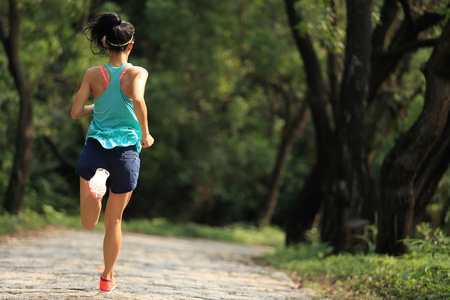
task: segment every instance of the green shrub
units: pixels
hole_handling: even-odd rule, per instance
[[[434,229],[427,223],[423,223],[417,226],[417,232],[418,238],[409,238],[404,240],[405,244],[414,252],[412,253],[430,254],[434,258],[435,254],[438,253],[450,255],[449,248],[450,250],[450,240],[439,227]]]
[[[450,261],[448,253],[448,239],[438,230],[431,231],[423,225],[419,231],[428,233],[429,240],[423,239],[419,244],[418,239],[414,240],[411,254],[398,257],[393,257],[384,255],[370,254],[366,255],[362,254],[353,255],[349,254],[329,255],[332,251],[327,245],[318,243],[302,244],[296,247],[280,249],[274,253],[266,255],[262,258],[275,266],[285,270],[290,274],[301,274],[304,286],[317,287],[317,282],[327,282],[321,285],[332,285],[333,295],[323,290],[324,296],[351,299],[445,299],[445,295],[450,295]]]
[[[13,215],[6,213],[0,216],[0,234],[6,234],[28,229],[38,229],[44,225],[45,223],[42,216],[35,212],[29,209],[25,209],[18,215]]]
[[[0,235],[11,234],[19,231],[30,230],[37,230],[41,229],[47,225],[62,227],[80,228],[81,226],[78,216],[70,216],[64,213],[58,212],[51,206],[45,204],[42,208],[43,213],[41,214],[28,208],[23,210],[19,215],[13,215],[6,213],[0,214]]]

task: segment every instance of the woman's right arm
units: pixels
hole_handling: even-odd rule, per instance
[[[93,115],[94,105],[85,105],[90,96],[92,92],[89,81],[89,69],[85,74],[82,83],[76,96],[72,107],[71,114],[72,119],[78,119]]]

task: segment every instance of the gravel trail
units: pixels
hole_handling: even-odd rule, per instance
[[[151,236],[138,234],[124,233],[122,247],[115,269],[117,286],[111,295],[99,294],[98,289],[99,275],[95,268],[103,265],[102,250],[103,232],[54,229],[38,235],[4,241],[0,245],[0,299],[162,299],[240,299],[270,300],[287,299],[312,300],[308,296],[300,291],[292,281],[283,272],[256,264],[251,260],[251,256],[270,251],[269,247],[253,246],[199,239]]]

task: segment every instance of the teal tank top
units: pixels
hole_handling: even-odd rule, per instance
[[[125,96],[121,88],[120,80],[126,67],[132,64],[125,64],[120,67],[114,67],[107,63],[106,65],[111,75],[111,80],[109,84],[106,78],[103,74],[105,80],[107,84],[107,88],[103,94],[98,98],[94,100],[93,119],[87,132],[86,139],[91,138],[98,140],[103,147],[107,149],[111,149],[115,147],[124,147],[134,145],[139,153],[141,150],[141,131],[139,123],[135,113],[132,100]]]

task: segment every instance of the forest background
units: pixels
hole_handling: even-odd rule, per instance
[[[71,214],[78,214],[78,180],[74,172],[90,119],[72,120],[69,115],[72,103],[86,68],[108,62],[106,57],[93,57],[81,30],[96,15],[110,11],[116,12],[136,26],[135,44],[129,62],[147,69],[150,75],[145,96],[149,112],[149,125],[156,144],[141,152],[141,171],[138,186],[125,213],[125,218],[164,218],[177,223],[197,223],[215,226],[244,223],[262,227],[272,223],[286,231],[286,244],[294,244],[305,240],[307,230],[317,227],[322,240],[331,244],[335,250],[357,251],[369,246],[351,238],[355,232],[375,240],[378,253],[400,254],[408,251],[402,240],[413,235],[418,222],[427,222],[448,232],[450,176],[446,172],[450,159],[450,125],[449,118],[450,80],[450,32],[448,2],[435,0],[367,1],[320,0],[316,1],[247,0],[231,1],[180,0],[113,1],[89,0],[10,0],[0,2],[0,36],[3,46],[0,52],[0,181],[1,212],[16,214],[26,207],[39,212],[46,206]],[[377,236],[368,236],[369,225],[378,227]]]

